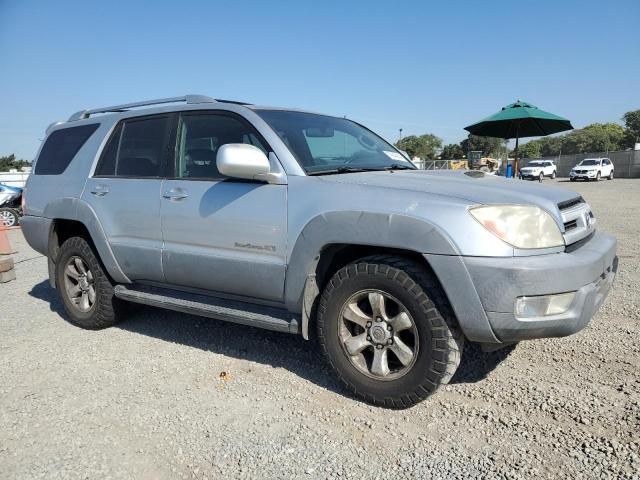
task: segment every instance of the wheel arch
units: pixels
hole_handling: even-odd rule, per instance
[[[89,241],[96,252],[99,260],[111,278],[117,283],[130,283],[130,281],[122,271],[108,243],[103,229],[94,211],[86,202],[73,198],[66,198],[49,204],[45,210],[45,216],[52,219],[47,244],[48,252],[50,282],[55,289],[55,281],[54,276],[55,264],[59,254],[59,250],[64,241],[73,236],[81,236]]]
[[[309,325],[320,291],[333,273],[352,261],[374,254],[388,254],[410,258],[433,271],[423,256],[424,252],[447,255],[459,255],[457,249],[451,240],[439,228],[424,220],[404,215],[343,211],[322,214],[311,220],[301,231],[294,245],[288,266],[285,285],[285,304],[289,310],[302,313],[302,332],[304,338],[309,338]]]

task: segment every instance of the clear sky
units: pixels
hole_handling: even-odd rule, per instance
[[[594,122],[619,121],[625,111],[640,108],[640,0],[554,1],[332,1],[140,1],[56,1],[0,0],[0,156],[14,152],[18,157],[33,159],[48,123],[65,119],[79,109],[153,98],[196,93],[266,105],[288,106],[353,117],[394,142],[401,127],[404,135],[432,132],[449,144],[465,138],[463,127],[497,111],[502,106],[519,98],[571,119],[576,128]]]

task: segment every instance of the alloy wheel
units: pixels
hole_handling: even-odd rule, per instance
[[[4,211],[0,211],[0,223],[5,226],[10,227],[15,226],[16,222],[16,218],[14,214],[10,211],[6,210],[2,210]]]
[[[93,275],[85,261],[80,256],[73,256],[69,258],[64,269],[64,285],[67,296],[73,306],[81,312],[85,313],[91,310],[96,301],[96,290]]]
[[[410,371],[417,358],[419,345],[418,333],[414,320],[404,305],[397,299],[385,292],[378,290],[362,290],[351,296],[344,305],[341,311],[338,327],[338,334],[343,349],[352,364],[362,373],[377,380],[393,380],[403,376]]]

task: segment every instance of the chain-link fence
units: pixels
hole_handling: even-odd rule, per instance
[[[462,168],[466,168],[466,162],[458,160],[427,160],[416,161],[418,160],[413,160],[414,164],[420,169],[429,170],[454,170]]]

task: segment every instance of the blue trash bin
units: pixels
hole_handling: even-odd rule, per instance
[[[512,178],[513,176],[513,166],[512,164],[508,164],[506,170],[506,178]]]

